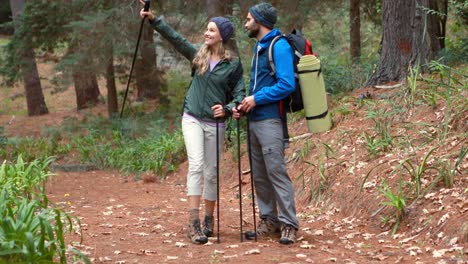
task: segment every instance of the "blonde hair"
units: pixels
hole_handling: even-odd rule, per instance
[[[204,44],[201,47],[198,51],[192,63],[193,63],[193,67],[197,70],[200,75],[204,74],[208,69],[210,63],[211,51],[208,45]],[[221,59],[221,60],[225,59],[230,60],[233,58],[233,53],[230,49],[226,48],[228,47],[221,42],[219,43],[218,54],[217,54]]]

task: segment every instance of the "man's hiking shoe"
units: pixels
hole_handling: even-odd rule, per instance
[[[214,224],[214,216],[205,216],[203,223],[203,232],[207,237],[211,237],[213,236]]]
[[[249,240],[253,240],[256,236],[260,237],[273,235],[279,233],[279,228],[273,222],[263,219],[262,219],[257,229],[257,234],[253,231],[249,231],[245,232],[245,238]]]
[[[202,231],[200,225],[200,220],[198,219],[191,221],[188,228],[188,233],[187,235],[190,240],[195,244],[204,244],[208,242],[208,238],[207,237]]]
[[[279,241],[282,244],[286,244],[284,245],[295,243],[296,241],[296,237],[297,229],[290,225],[284,224],[283,223],[281,233],[281,237]]]

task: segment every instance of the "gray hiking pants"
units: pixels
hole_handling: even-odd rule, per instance
[[[283,133],[281,119],[268,119],[259,121],[250,121],[249,126],[252,160],[252,171],[261,219],[267,218],[274,221],[279,221],[285,224],[289,224],[298,229],[299,225],[296,214],[293,185],[288,175],[284,156]]]

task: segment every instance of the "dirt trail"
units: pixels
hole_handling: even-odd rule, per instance
[[[411,252],[399,245],[399,241],[392,238],[387,234],[356,219],[342,219],[337,212],[329,211],[320,213],[320,208],[308,207],[300,213],[301,228],[299,234],[299,242],[288,246],[280,245],[276,239],[261,239],[257,242],[246,241],[240,244],[239,229],[239,206],[236,183],[232,178],[222,179],[220,229],[221,244],[214,239],[206,245],[192,245],[186,237],[187,203],[185,192],[185,177],[182,173],[173,175],[166,180],[153,183],[146,183],[127,178],[113,171],[89,171],[87,172],[60,172],[48,183],[48,194],[51,200],[62,205],[68,212],[80,217],[83,231],[83,244],[78,244],[79,239],[78,235],[69,235],[68,241],[87,254],[94,263],[217,263],[221,262],[242,263],[437,263],[438,259],[433,258],[430,252]],[[252,211],[248,196],[250,192],[248,183],[244,187],[244,230],[252,228]]]

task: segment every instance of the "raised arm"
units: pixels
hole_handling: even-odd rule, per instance
[[[143,8],[140,12],[141,17],[147,16],[149,22],[153,28],[155,30],[159,33],[173,45],[175,49],[179,52],[191,62],[195,56],[197,49],[194,44],[193,44],[185,38],[178,32],[169,25],[160,17],[155,17],[153,11],[144,11]]]

